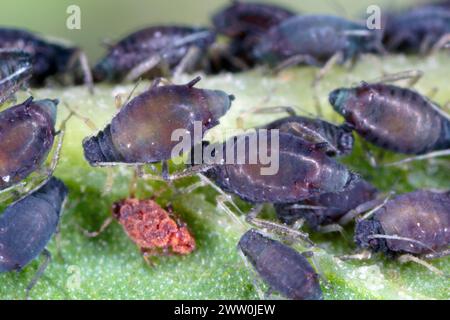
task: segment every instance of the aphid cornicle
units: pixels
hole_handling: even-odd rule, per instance
[[[22,29],[4,28],[0,28],[0,49],[12,49],[24,51],[30,55],[32,59],[33,68],[31,82],[32,85],[42,86],[47,78],[66,74],[74,70],[78,61],[84,78],[84,83],[92,89],[92,78],[86,56],[78,47],[71,47],[54,42],[48,41],[42,38],[37,35]]]
[[[19,271],[42,253],[46,253],[47,261],[41,265],[35,276],[27,288],[27,295],[40,276],[44,271],[51,257],[49,252],[45,249],[48,243],[57,230],[60,219],[62,207],[68,191],[63,182],[53,177],[43,186],[26,197],[11,205],[6,209],[0,217],[0,272]]]
[[[22,103],[0,112],[0,190],[13,185],[22,180],[42,166],[53,145],[55,134],[55,125],[58,100],[47,99],[34,101],[31,97]]]
[[[295,115],[294,115],[276,120],[262,127],[270,130],[271,129],[277,129],[281,132],[292,134],[310,143],[316,144],[323,143],[323,150],[330,156],[336,155],[340,156],[350,154],[353,148],[354,140],[352,133],[352,130],[345,125],[337,126],[329,122],[320,119],[316,119]]]
[[[215,34],[208,29],[202,28],[179,26],[156,26],[143,29],[135,32],[127,36],[115,44],[108,46],[108,53],[96,65],[93,70],[93,73],[95,81],[104,81],[115,82],[125,80],[133,80],[146,75],[157,66],[167,67],[169,70],[173,70],[188,54],[190,49],[198,49],[197,56],[201,56],[215,40]]]
[[[267,150],[271,151],[272,137],[269,130],[266,135],[260,135],[257,129],[256,132],[232,138],[222,145],[215,147],[223,150],[223,164],[214,165],[203,174],[210,178],[223,190],[237,195],[241,198],[251,203],[292,203],[325,193],[342,191],[351,186],[359,177],[344,166],[326,155],[322,150],[322,144],[309,144],[293,135],[279,132],[278,149],[273,151],[278,153],[278,170],[272,174],[261,174],[268,165],[260,162],[263,156],[261,147],[248,149],[249,142],[253,141],[250,145],[259,146],[263,143],[267,143]],[[244,141],[247,141],[246,154],[246,159],[259,159],[256,163],[252,164],[242,159],[238,159],[239,149]],[[227,158],[227,148],[234,149],[234,160]]]
[[[357,223],[355,231],[355,241],[359,248],[367,248],[375,252],[381,252],[393,255],[404,254],[419,255],[432,258],[450,254],[449,248],[450,242],[450,192],[435,192],[424,190],[420,190],[400,195],[388,201],[380,208],[374,212],[370,219],[361,220]]]
[[[443,2],[441,3],[430,3],[418,6],[403,12],[388,14],[386,20],[384,30],[384,42],[387,50],[394,51],[405,51],[426,53],[432,49],[435,51],[443,47],[446,43],[450,41],[450,4]]]
[[[295,204],[279,204],[275,206],[277,216],[283,223],[292,224],[300,219],[304,219],[310,228],[316,230],[320,230],[323,226],[335,224],[341,224],[340,219],[345,215],[362,204],[375,199],[378,193],[377,189],[368,182],[362,179],[356,181],[353,186],[344,191],[333,193],[327,193],[307,199]]]
[[[31,56],[23,51],[13,50],[0,50],[0,105],[13,96],[15,92],[24,87],[31,76],[32,68]]]
[[[251,229],[244,234],[241,238],[238,245],[239,249],[243,252],[244,256],[248,259],[259,275],[274,291],[278,292],[288,299],[305,300],[322,300],[323,297],[318,275],[305,257],[294,249],[285,245],[280,242],[273,240],[265,236],[253,229]]]
[[[290,60],[294,63],[300,63],[314,65],[322,65],[338,53],[342,55],[339,60],[344,61],[352,58],[360,53],[369,52],[377,52],[381,51],[380,44],[380,37],[378,33],[367,29],[365,25],[350,21],[336,16],[314,15],[302,15],[292,17],[280,24],[272,28],[260,38],[258,45],[254,49],[253,54],[257,60],[273,65]]]
[[[345,118],[346,123],[350,126],[361,136],[368,141],[382,148],[405,154],[424,154],[431,151],[450,149],[450,121],[435,104],[415,91],[391,85],[379,83],[371,84],[364,83],[357,87],[337,89],[330,93],[329,100],[334,109]]]
[[[147,91],[134,98],[124,106],[106,127],[95,136],[87,138],[83,141],[84,154],[89,163],[93,166],[110,162],[135,163],[154,163],[171,159],[171,153],[174,147],[180,141],[172,141],[171,137],[174,130],[182,129],[193,137],[195,122],[202,122],[202,134],[219,123],[219,119],[229,110],[234,97],[219,90],[198,89],[193,87],[201,78],[197,78],[184,85],[170,85],[160,86],[154,85]]]

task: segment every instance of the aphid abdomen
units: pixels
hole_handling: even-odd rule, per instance
[[[319,300],[323,299],[322,293],[317,274],[305,257],[293,249],[279,242],[266,237],[252,229],[244,234],[241,238],[238,245],[239,247],[264,281],[273,289],[290,299],[307,300]]]
[[[56,230],[59,220],[62,204],[68,192],[64,184],[56,178],[53,178],[37,191],[8,207],[0,218],[0,272],[6,272],[14,270],[19,270],[25,266],[39,255],[43,250]]]

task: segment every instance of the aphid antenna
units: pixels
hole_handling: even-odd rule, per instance
[[[194,87],[200,80],[201,82],[201,76],[198,76],[196,77],[187,83],[186,86],[190,88]]]
[[[142,80],[142,78],[138,78],[135,84],[127,97],[127,98],[123,104],[122,104],[121,108],[126,105],[128,104],[128,103],[131,99],[138,86],[139,86]]]
[[[265,300],[266,296],[266,292],[265,294],[263,289],[262,291],[261,285],[261,281],[260,281],[257,273],[253,266],[250,264],[247,258],[244,254],[240,248],[238,248],[238,252],[240,257],[244,263],[245,267],[251,272],[251,276],[253,284],[254,287],[257,293],[260,300]],[[237,0],[233,0],[231,1],[235,1]]]
[[[365,30],[361,29],[362,30],[344,30],[340,32],[338,32],[342,35],[352,37],[368,37],[372,35],[372,34],[369,30]]]
[[[423,266],[428,269],[432,272],[435,273],[440,276],[445,276],[443,277],[449,278],[449,275],[444,274],[444,272],[435,267],[429,263],[413,255],[409,254],[406,254],[399,256],[397,260],[401,263],[413,262]]]
[[[318,210],[323,210],[329,208],[335,208],[333,207],[316,206],[310,205],[294,204],[287,207],[289,209],[301,209]]]
[[[80,49],[76,49],[73,53],[68,63],[68,69],[70,69],[78,62],[80,66],[83,73],[83,81],[84,83],[88,88],[90,94],[94,94],[94,90],[93,79],[88,59],[85,53]]]
[[[369,211],[364,215],[361,218],[361,220],[365,220],[369,218],[378,210],[385,206],[386,204],[395,193],[394,191],[390,191],[388,195],[385,198],[382,203],[375,207]]]
[[[109,216],[109,217],[105,219],[100,227],[97,231],[89,231],[81,227],[80,225],[76,224],[76,226],[86,237],[93,238],[97,237],[105,231],[110,225],[114,220],[115,219],[111,216]]]
[[[64,100],[63,104],[68,111],[73,115],[78,118],[85,123],[86,127],[87,126],[94,131],[98,131],[98,129],[94,123],[87,117],[81,115],[73,108],[66,102]]]
[[[408,87],[412,87],[423,77],[424,73],[423,71],[417,69],[415,70],[408,70],[390,74],[383,75],[382,77],[376,78],[370,81],[369,80],[369,84],[373,84],[382,82],[383,83],[387,83],[400,81],[405,80],[409,80],[408,85]]]
[[[422,242],[417,240],[405,237],[403,237],[396,235],[376,234],[372,234],[374,235],[367,235],[368,239],[386,239],[393,240],[404,241],[414,243],[419,245],[433,252],[434,253],[436,253],[436,251],[429,246]]]
[[[446,156],[450,156],[450,149],[444,149],[446,150],[441,150],[432,152],[425,154],[413,157],[406,158],[399,161],[384,164],[380,165],[384,167],[396,166],[407,163],[415,161],[424,160],[433,158]]]

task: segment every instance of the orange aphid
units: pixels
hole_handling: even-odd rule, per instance
[[[135,242],[144,254],[144,257],[155,254],[172,252],[185,255],[191,253],[195,248],[195,241],[189,232],[185,224],[178,223],[170,217],[168,212],[162,208],[154,201],[149,199],[145,200],[131,198],[114,203],[112,210],[114,216],[123,227],[128,236]]]

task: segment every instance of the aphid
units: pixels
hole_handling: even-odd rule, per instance
[[[368,141],[382,148],[401,153],[422,155],[432,151],[441,151],[442,155],[448,154],[450,146],[450,118],[432,102],[413,90],[386,84],[378,83],[372,84],[362,83],[359,87],[337,89],[330,93],[329,101],[335,110],[344,117],[348,125],[354,129],[358,134]]]
[[[149,90],[136,97],[123,107],[107,126],[95,136],[87,138],[83,141],[83,145],[85,157],[92,166],[113,165],[119,163],[138,164],[146,164],[164,161],[171,159],[172,149],[180,142],[171,140],[172,132],[177,129],[182,129],[192,137],[194,133],[195,122],[201,122],[201,134],[219,123],[218,119],[229,110],[234,97],[218,90],[197,89],[193,87],[201,78],[197,77],[186,85],[174,85],[158,86],[156,82]]]
[[[321,149],[321,145],[309,144],[293,135],[284,133],[278,133],[272,136],[273,131],[260,129],[253,132],[234,137],[222,144],[216,144],[204,146],[203,154],[209,156],[210,152],[214,161],[197,170],[202,172],[200,176],[204,182],[214,186],[221,194],[217,199],[221,207],[225,209],[230,216],[234,218],[234,213],[226,208],[225,201],[230,202],[238,210],[227,194],[233,194],[255,206],[246,216],[246,220],[251,224],[310,242],[307,235],[291,228],[257,218],[265,203],[276,204],[294,203],[303,200],[325,193],[341,191],[351,187],[359,178],[356,174],[326,155]],[[188,174],[196,171],[196,169],[187,170]],[[194,155],[196,151],[194,146]]]
[[[384,34],[384,41],[386,48],[390,51],[408,51],[426,53],[430,51],[435,52],[444,47],[446,43],[450,42],[450,6],[448,2],[431,3],[415,7],[404,12],[395,13],[388,15],[385,23]]]
[[[29,54],[32,58],[33,69],[32,74],[31,84],[39,86],[43,85],[45,81],[50,77],[60,76],[69,73],[75,69],[77,61],[83,73],[84,83],[92,89],[92,78],[87,59],[83,51],[78,48],[68,46],[54,42],[48,41],[30,32],[20,29],[4,28],[0,28],[0,48],[2,49],[23,51]]]
[[[156,26],[143,29],[133,33],[127,36],[115,44],[109,45],[108,52],[105,57],[100,60],[93,69],[93,73],[95,81],[104,81],[115,82],[126,80],[132,81],[142,76],[146,76],[151,71],[157,67],[173,71],[177,67],[186,68],[188,64],[195,64],[195,60],[198,60],[215,40],[215,34],[209,30],[204,28],[177,26]]]
[[[64,202],[66,198],[68,191],[63,182],[58,179],[53,177],[44,185],[36,191],[9,206],[0,217],[0,272],[19,271],[29,264],[33,260],[43,253],[46,258],[45,262],[41,265],[30,283],[26,288],[27,296],[47,267],[51,259],[51,254],[46,247],[51,238],[57,231]]]
[[[308,199],[295,204],[280,204],[275,206],[277,216],[283,223],[292,224],[303,218],[307,225],[314,230],[325,232],[336,231],[341,231],[340,225],[347,223],[347,217],[353,216],[353,210],[362,204],[376,199],[378,193],[377,189],[365,180],[361,179],[354,183],[353,186],[344,191],[333,193],[327,193],[312,197]]]
[[[31,56],[23,51],[12,50],[0,50],[0,105],[13,97],[14,93],[25,86],[27,81],[30,79],[32,70]]]
[[[14,185],[42,167],[53,145],[54,139],[56,134],[55,127],[58,100],[47,99],[34,101],[31,97],[22,103],[0,112],[0,191]],[[59,135],[58,150],[55,154],[54,159],[58,158],[63,135]],[[55,166],[56,162],[51,165]]]
[[[170,208],[168,212],[162,208],[152,199],[141,200],[133,198],[129,198],[114,203],[112,209],[113,218],[119,222],[128,236],[140,249],[147,263],[151,264],[149,257],[172,252],[182,255],[190,254],[195,248],[195,240],[184,223],[175,221],[171,216],[172,212]],[[106,228],[113,220],[109,218],[103,224],[99,232],[85,233],[92,237],[96,236]]]
[[[280,242],[273,240],[265,236],[253,229],[249,229],[240,239],[238,246],[248,260],[262,279],[269,285],[271,290],[278,292],[285,297],[289,299],[304,300],[322,300],[323,297],[318,275],[305,257],[294,249],[285,245]]]
[[[400,195],[390,200],[373,212],[370,218],[361,220],[357,224],[355,230],[355,242],[361,249],[368,249],[373,252],[381,252],[393,256],[401,256],[400,261],[404,262],[411,261],[418,262],[434,270],[435,269],[417,258],[428,259],[439,258],[450,254],[450,192],[436,192],[424,190],[420,190]]]
[[[354,57],[359,53],[372,52],[381,52],[381,47],[378,33],[367,29],[365,25],[343,19],[339,17],[320,15],[302,15],[291,17],[280,24],[270,29],[265,35],[260,38],[260,41],[253,51],[255,58],[270,65],[276,65],[285,67],[301,63],[304,64],[320,66],[330,61],[343,62]]]
[[[295,115],[294,114],[290,116],[276,120],[262,127],[270,130],[271,129],[277,129],[281,132],[292,134],[312,144],[323,144],[323,151],[330,156],[340,156],[350,154],[353,148],[354,140],[351,129],[344,125],[337,126],[327,121],[315,118],[311,118]]]
[[[230,54],[241,59],[248,65],[253,65],[254,62],[251,53],[259,38],[272,27],[277,25],[294,15],[294,12],[279,6],[271,4],[242,2],[238,1],[234,1],[231,5],[223,9],[214,15],[212,20],[216,31],[231,38],[231,42],[228,49]]]

